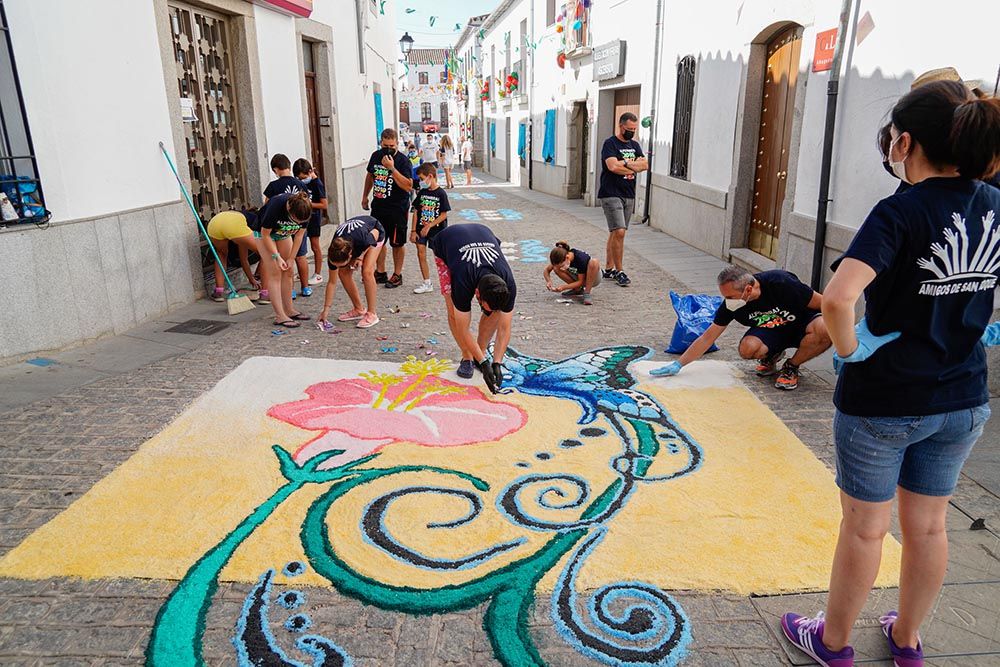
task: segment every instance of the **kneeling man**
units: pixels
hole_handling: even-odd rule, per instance
[[[716,312],[713,323],[675,362],[651,371],[651,375],[666,376],[678,374],[683,366],[701,357],[715,342],[733,320],[749,328],[738,346],[741,358],[760,360],[755,370],[760,377],[778,374],[774,387],[791,391],[798,386],[800,365],[832,347],[821,313],[822,295],[803,283],[792,273],[780,269],[753,274],[737,266],[729,266],[718,275],[719,292],[726,299]],[[796,353],[777,370],[785,351],[796,347]]]

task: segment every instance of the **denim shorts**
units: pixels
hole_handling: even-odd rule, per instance
[[[913,493],[930,496],[950,496],[954,491],[963,465],[980,436],[990,415],[989,404],[935,415],[904,417],[858,417],[836,411],[834,419],[834,434],[837,462],[836,483],[848,496],[866,502],[884,502],[893,499],[897,486]]]
[[[618,229],[628,229],[631,218],[634,213],[634,199],[627,199],[619,197],[607,197],[599,199],[605,216],[609,232],[612,232]]]

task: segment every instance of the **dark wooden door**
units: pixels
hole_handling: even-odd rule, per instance
[[[615,90],[614,111],[613,119],[611,121],[611,134],[617,133],[618,128],[618,120],[623,113],[630,112],[640,118],[640,88],[639,86]]]
[[[409,114],[409,103],[405,102],[401,102],[399,110],[400,123],[408,126],[410,121]]]
[[[305,85],[307,100],[308,126],[309,126],[311,162],[318,176],[323,179],[321,142],[318,109],[316,97],[316,90],[315,73],[306,71],[305,76]]]
[[[753,188],[753,197],[748,245],[751,250],[772,259],[777,256],[782,206],[786,190],[790,143],[801,42],[802,29],[796,25],[781,33],[768,44],[766,69],[762,98],[757,156]]]

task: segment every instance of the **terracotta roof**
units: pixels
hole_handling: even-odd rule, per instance
[[[421,49],[413,48],[408,55],[408,63],[412,65],[443,65],[447,57],[447,53],[446,49]]]

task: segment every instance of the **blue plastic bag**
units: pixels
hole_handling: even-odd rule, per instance
[[[669,295],[674,309],[677,315],[677,319],[671,340],[666,352],[673,354],[682,354],[713,322],[715,313],[723,302],[723,297],[700,294],[680,295],[671,290]],[[707,352],[716,352],[719,348],[714,343]]]

